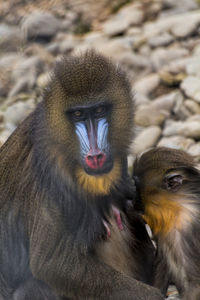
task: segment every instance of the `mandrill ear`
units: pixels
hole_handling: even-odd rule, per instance
[[[174,170],[174,171],[169,173],[164,176],[163,182],[163,186],[165,189],[173,192],[173,191],[175,192],[181,187],[183,183],[183,179],[184,179],[182,174],[181,173]]]

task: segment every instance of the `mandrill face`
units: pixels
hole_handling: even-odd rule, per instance
[[[63,168],[65,165],[65,158],[67,162],[66,165],[71,176],[78,180],[81,186],[88,190],[88,188],[102,193],[108,193],[112,184],[120,180],[123,166],[122,161],[126,157],[132,137],[133,113],[133,100],[130,86],[125,74],[109,60],[98,54],[93,51],[88,51],[83,56],[66,58],[57,65],[50,85],[45,97],[45,109],[46,113],[45,118],[51,133],[50,140],[54,145],[55,152],[58,154]]]
[[[108,103],[102,102],[92,105],[78,106],[71,109],[67,111],[67,115],[70,121],[74,124],[75,130],[77,136],[79,141],[80,151],[80,161],[83,168],[87,174],[92,175],[98,175],[110,172],[113,166],[113,157],[112,153],[108,139],[108,133],[109,127],[108,118],[112,111],[112,105]]]

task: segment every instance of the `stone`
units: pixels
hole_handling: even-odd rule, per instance
[[[127,5],[123,8],[116,14],[106,22],[103,24],[103,28],[102,28],[104,33],[110,36],[113,36],[118,35],[123,33],[127,30],[129,26],[134,25],[139,25],[143,21],[144,17],[143,11],[133,3],[134,4]]]
[[[136,107],[142,106],[140,105],[150,104],[150,101],[148,97],[143,94],[136,92],[133,90],[134,98],[134,100]]]
[[[161,35],[150,37],[148,40],[148,44],[153,48],[161,47],[163,46],[167,46],[173,42],[175,40],[173,36],[167,32],[166,32]]]
[[[181,48],[174,48],[168,49],[162,48],[158,48],[152,52],[151,59],[153,66],[157,71],[160,70],[163,66],[167,65],[173,61],[175,61],[181,58],[185,57],[189,55],[189,51],[187,49]]]
[[[197,121],[195,122],[200,122],[200,114],[196,114],[191,116],[186,120],[190,122]]]
[[[199,139],[200,137],[200,122],[198,121],[188,121],[184,122],[180,121],[175,121],[165,127],[163,131],[163,135],[166,136],[179,135],[196,139]]]
[[[114,58],[119,57],[119,55],[126,53],[131,53],[131,47],[129,43],[128,44],[124,38],[115,38],[108,40],[107,38],[103,38],[105,39],[102,39],[94,45],[92,44],[94,43],[85,43],[87,44],[82,43],[77,47],[75,49],[75,54],[80,53],[81,49],[82,50],[81,46],[82,48],[85,44],[85,49],[87,49],[89,44],[92,48],[92,46],[95,46],[95,50],[96,49],[103,54],[109,57],[113,57]]]
[[[148,104],[142,105],[138,107],[138,111],[136,111],[135,119],[136,125],[147,127],[148,126],[154,125],[161,126],[168,116],[169,116],[175,105],[179,100],[184,98],[181,93],[177,91],[178,92],[173,92],[159,97],[152,101]]]
[[[189,138],[187,138],[180,136],[176,135],[176,136],[167,137],[163,137],[158,143],[157,146],[162,147],[168,147],[176,149],[184,150],[186,151],[189,147],[195,143],[193,139]]]
[[[178,91],[177,93],[177,97],[175,103],[175,104],[172,111],[173,113],[176,117],[177,118],[181,120],[184,120],[191,115],[190,111],[188,111],[188,110],[184,105],[184,98],[182,93]]]
[[[18,51],[23,44],[23,37],[19,29],[19,28],[5,24],[0,24],[0,47],[1,51],[10,52]]]
[[[200,103],[200,78],[192,76],[189,76],[185,78],[181,84],[181,88],[187,96]]]
[[[187,62],[189,63],[186,63],[186,68],[185,66],[186,72],[187,74],[193,76],[193,75],[199,77],[200,77],[200,54],[199,56],[193,57]]]
[[[166,71],[163,71],[159,72],[159,73],[161,80],[161,81],[164,85],[172,87],[175,86],[179,85],[182,81],[184,78],[185,80],[186,74],[183,72],[179,72],[181,73],[176,74]]]
[[[196,143],[190,146],[188,150],[188,153],[194,156],[200,156],[200,142]]]
[[[20,78],[26,76],[26,77],[30,75],[28,74],[34,74],[36,77],[42,71],[44,67],[44,63],[43,62],[39,57],[35,56],[30,56],[32,57],[25,57],[23,61],[21,61],[15,65],[15,68],[12,73],[12,78],[15,82],[16,81]]]
[[[198,8],[197,1],[193,0],[175,0],[177,1],[171,0],[164,0],[162,1],[164,6],[164,7],[169,9],[170,8],[180,8],[179,12],[184,11],[188,11],[193,10]]]
[[[0,133],[0,146],[4,144],[10,135],[11,135],[12,131],[10,131],[6,129],[1,132]]]
[[[50,75],[48,71],[47,73],[43,73],[38,76],[37,81],[38,82],[36,82],[39,87],[41,88],[45,88],[49,82],[50,80]]]
[[[189,111],[194,114],[200,114],[200,105],[195,102],[195,101],[188,99],[186,100],[185,100],[184,104]]]
[[[134,87],[134,91],[135,89],[136,93],[140,93],[145,95],[147,96],[153,92],[158,86],[160,82],[160,78],[158,74],[154,73],[156,74],[151,74],[135,82]]]
[[[182,95],[179,91],[175,91],[168,94],[163,95],[157,98],[153,101],[151,103],[151,107],[157,110],[164,111],[162,110],[166,111],[171,112],[177,102],[183,100],[183,96]]]
[[[74,37],[75,36],[69,35],[64,39],[64,40],[59,43],[59,52],[63,54],[69,54],[75,47],[79,45],[80,41],[79,39]]]
[[[135,124],[139,126],[146,127],[154,125],[156,126],[160,126],[164,123],[165,119],[169,116],[169,113],[166,111],[159,111],[156,109],[149,106],[151,105],[141,105],[143,106],[139,107],[138,111],[136,111],[135,118]]]
[[[30,44],[32,45],[28,46],[24,52],[25,55],[28,56],[28,59],[31,59],[31,57],[39,58],[40,59],[40,63],[43,64],[45,63],[51,66],[52,66],[55,61],[55,59],[53,55],[44,47],[41,45],[34,43],[36,44]],[[30,60],[29,61],[30,63]],[[36,63],[37,65],[37,62]]]
[[[12,78],[15,83],[10,92],[9,93],[9,97],[13,97],[19,93],[24,92],[30,89],[35,85],[37,77],[42,71],[44,66],[44,62],[38,57],[34,56],[28,58],[24,58],[24,60],[17,63],[12,73]]]
[[[200,13],[199,16],[196,18],[192,16],[189,16],[184,19],[183,17],[180,21],[175,24],[177,25],[172,27],[171,32],[175,37],[180,38],[185,38],[191,35],[196,31],[198,26],[200,22]]]
[[[27,39],[40,38],[50,38],[56,34],[61,25],[61,21],[49,12],[33,12],[29,15],[25,16],[22,20],[21,25],[21,29],[24,35]]]
[[[6,123],[14,124],[16,126],[17,126],[27,117],[29,113],[33,111],[35,107],[35,104],[33,99],[31,99],[25,102],[20,101],[15,103],[7,108],[7,109],[4,113],[5,124]]]
[[[160,127],[156,126],[151,126],[147,128],[146,128],[139,133],[134,140],[131,147],[131,152],[133,155],[137,155],[141,153],[151,147],[155,146],[162,132]]]
[[[148,72],[151,72],[152,70],[150,62],[148,58],[144,56],[137,54],[133,53],[130,51],[125,51],[127,52],[120,53],[120,54],[116,56],[117,61],[123,66],[126,66],[134,72],[136,72],[136,76],[138,70],[148,70]],[[152,78],[152,82],[153,84],[153,80]]]
[[[149,39],[150,38],[166,32],[172,33],[175,37],[179,38],[183,38],[187,37],[192,34],[196,31],[200,22],[200,10],[194,10],[196,11],[186,12],[181,14],[171,15],[163,17],[158,18],[157,21],[153,22],[149,22],[144,25],[144,36]]]

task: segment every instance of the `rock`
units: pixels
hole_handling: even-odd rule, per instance
[[[129,20],[125,18],[121,18],[121,17],[117,15],[112,19],[107,21],[103,26],[103,30],[105,33],[106,34],[110,36],[113,36],[124,33],[129,26]]]
[[[149,104],[150,104],[150,101],[148,97],[143,94],[141,94],[137,92],[136,92],[133,90],[135,104],[137,108],[138,107],[142,105]]]
[[[158,74],[151,74],[143,78],[138,81],[136,81],[134,85],[134,90],[135,88],[136,93],[140,93],[145,95],[147,96],[153,92],[158,86],[160,82],[160,78]]]
[[[12,78],[14,82],[16,82],[9,94],[9,97],[12,97],[16,95],[20,92],[23,92],[28,90],[32,88],[36,82],[36,79],[38,75],[42,72],[44,65],[43,60],[42,62],[40,58],[33,56],[29,58],[24,58],[24,60],[16,64],[14,71],[13,69]]]
[[[192,76],[187,76],[183,81],[181,85],[182,90],[185,92],[186,96],[190,97],[200,103],[200,78],[199,78]]]
[[[195,10],[197,11],[188,12],[177,15],[167,16],[159,18],[158,19],[157,21],[153,22],[146,23],[144,27],[144,36],[148,39],[152,37],[157,36],[165,32],[167,32],[172,33],[175,37],[180,38],[188,37],[190,35],[194,33],[197,29],[200,22],[200,10]]]
[[[47,73],[43,73],[38,76],[37,81],[37,85],[41,88],[45,88],[49,82],[50,80],[50,75],[48,71]]]
[[[58,42],[52,42],[54,43],[50,43],[47,47],[47,49],[51,54],[56,55],[59,53],[60,49],[60,43]]]
[[[190,122],[191,122],[195,121],[200,122],[200,114],[196,114],[191,116],[186,120]]]
[[[192,17],[192,15],[181,19],[179,22],[177,22],[176,26],[172,26],[174,27],[171,29],[172,34],[176,37],[179,38],[185,38],[191,35],[196,31],[198,26],[200,22],[200,13],[196,19],[193,15]]]
[[[139,126],[146,127],[154,125],[156,126],[160,126],[164,123],[165,119],[169,116],[169,113],[166,111],[159,111],[154,108],[150,107],[150,105],[144,105],[140,107],[136,113],[135,118],[135,124]]]
[[[24,77],[20,78],[12,88],[8,94],[8,97],[11,98],[12,98],[21,92],[23,92],[28,91],[32,86],[33,88],[33,86],[35,82],[35,78],[33,77],[25,78],[27,77]]]
[[[190,146],[188,150],[188,153],[194,156],[200,156],[200,142],[196,143]]]
[[[199,77],[200,77],[200,54],[199,56],[193,57],[187,62],[189,63],[186,63],[186,68],[185,66],[186,72],[189,75],[193,75]]]
[[[164,85],[169,86],[173,86],[171,87],[179,85],[186,76],[187,75],[183,72],[176,74],[174,74],[170,72],[164,71],[162,71],[158,74],[160,75],[161,81]]]
[[[177,149],[184,150],[186,151],[189,147],[195,143],[193,139],[187,138],[180,136],[172,136],[170,137],[163,137],[159,142],[157,145],[157,146],[162,147],[168,147]]]
[[[24,58],[24,60],[16,64],[15,68],[12,73],[12,78],[15,82],[16,81],[20,78],[26,76],[26,77],[30,75],[28,74],[34,74],[32,75],[37,76],[42,71],[44,67],[44,63],[43,62],[40,58],[36,56],[31,56],[33,57]]]
[[[193,56],[195,59],[195,56],[199,57],[200,55],[200,44],[199,43],[194,47],[193,52]]]
[[[163,95],[157,98],[151,103],[151,107],[149,108],[153,108],[157,110],[164,111],[162,110],[170,112],[174,108],[175,104],[181,100],[183,100],[183,96],[182,95],[179,91],[175,91],[168,94]]]
[[[195,101],[188,99],[186,100],[185,100],[184,104],[189,111],[194,114],[200,114],[200,105],[195,102]]]
[[[29,46],[28,46],[24,52],[24,54],[28,56],[29,58],[32,57],[36,57],[40,59],[43,63],[43,64],[46,63],[51,66],[52,66],[55,60],[55,58],[53,56],[47,49],[42,46],[38,44],[33,44]]]
[[[121,53],[117,56],[116,57],[117,61],[119,61],[122,66],[127,66],[127,68],[133,70],[131,71],[136,72],[136,75],[138,75],[138,70],[146,70],[146,72],[150,72],[152,71],[150,63],[148,58],[138,54],[135,54],[130,51],[126,51],[126,52]],[[153,83],[153,78],[152,80],[152,85]],[[156,82],[155,78],[154,79]]]
[[[175,7],[176,11],[174,12],[183,12],[193,10],[198,8],[197,2],[194,0],[175,0],[177,1],[171,0],[163,0],[163,6],[168,9],[172,8],[174,9]]]
[[[59,43],[59,53],[65,54],[69,54],[79,43],[79,40],[71,37],[69,38],[68,38]]]
[[[167,32],[166,32],[161,35],[150,37],[148,40],[149,45],[153,48],[165,46],[167,46],[173,42],[174,41],[174,37],[170,34]]]
[[[141,105],[136,112],[135,119],[136,125],[147,127],[148,126],[154,125],[161,126],[172,110],[177,102],[178,101],[183,98],[182,94],[179,92],[173,92],[168,94],[161,96],[150,102],[150,104],[145,105]]]
[[[1,132],[0,133],[0,146],[4,144],[10,135],[11,135],[12,131],[10,131],[6,129]]]
[[[14,26],[10,26],[5,24],[0,24],[0,47],[1,51],[6,51],[4,52],[13,51],[18,51],[21,46],[22,48],[23,41],[23,37],[18,28]]]
[[[20,101],[7,108],[7,109],[4,114],[5,123],[12,124],[13,124],[16,126],[20,124],[28,115],[28,114],[34,110],[35,106],[34,100],[32,99],[29,100],[25,102]]]
[[[179,121],[175,122],[172,122],[164,128],[163,133],[164,136],[168,136],[179,135],[187,137],[190,137],[195,139],[199,139],[200,137],[200,125],[199,121],[188,121],[184,122]]]
[[[149,127],[144,129],[134,140],[131,147],[131,152],[133,155],[137,155],[141,153],[147,149],[151,147],[155,146],[160,136],[162,131],[161,131],[160,127],[156,126],[151,126]]]
[[[177,98],[176,104],[173,109],[173,113],[176,117],[176,118],[180,120],[184,120],[191,116],[191,113],[184,104],[184,99],[182,94],[180,93],[181,96],[178,100]]]
[[[12,71],[14,67],[15,69],[16,64],[22,62],[24,58],[25,57],[19,54],[14,52],[9,52],[11,53],[4,53],[4,54],[0,56],[0,67],[1,71],[3,69],[6,71]]]
[[[55,35],[61,25],[61,24],[60,20],[55,17],[55,16],[48,12],[34,12],[22,19],[21,26],[22,31],[24,35],[27,39],[40,38],[50,38]]]
[[[189,52],[187,49],[179,48],[173,48],[169,49],[161,48],[156,48],[158,49],[154,50],[151,56],[151,60],[154,68],[156,69],[154,70],[160,70],[163,66],[167,65],[171,62],[187,56],[188,56]]]
[[[96,49],[103,54],[109,57],[117,58],[118,57],[122,54],[131,52],[131,47],[129,43],[125,42],[125,39],[123,38],[114,38],[110,40],[109,40],[106,38],[102,39],[101,38],[100,42],[96,42],[95,45],[92,44],[94,43],[82,43],[77,47],[75,49],[75,54],[80,53],[80,51],[88,49],[88,45],[92,46],[95,46],[95,50]]]
[[[106,22],[103,25],[103,32],[108,35],[111,36],[119,35],[119,34],[123,33],[127,30],[130,25],[139,25],[143,21],[144,15],[142,10],[133,3],[134,4],[127,5],[123,8],[116,14]]]
[[[133,26],[129,28],[126,33],[127,36],[135,36],[133,37],[137,36],[140,36],[142,33],[142,28],[136,27],[137,26]]]

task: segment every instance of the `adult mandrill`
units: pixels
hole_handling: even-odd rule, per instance
[[[79,57],[67,57],[57,64],[50,83],[44,94],[43,100],[32,114],[19,126],[0,151],[0,299],[28,300],[32,299],[41,300],[68,299],[157,300],[163,299],[158,290],[138,281],[150,282],[152,261],[152,248],[142,222],[136,219],[131,223],[125,211],[127,194],[132,193],[132,185],[127,174],[127,150],[132,137],[133,105],[129,84],[123,72],[102,56],[90,51]]]
[[[137,176],[137,182],[139,189],[144,211],[144,218],[151,228],[157,245],[157,249],[156,268],[154,284],[157,287],[165,294],[170,281],[174,282],[178,290],[181,295],[181,299],[188,300],[200,300],[200,248],[199,243],[200,221],[200,172],[192,156],[183,151],[162,147],[160,148],[154,148],[146,152],[135,162],[134,169],[134,175]]]

